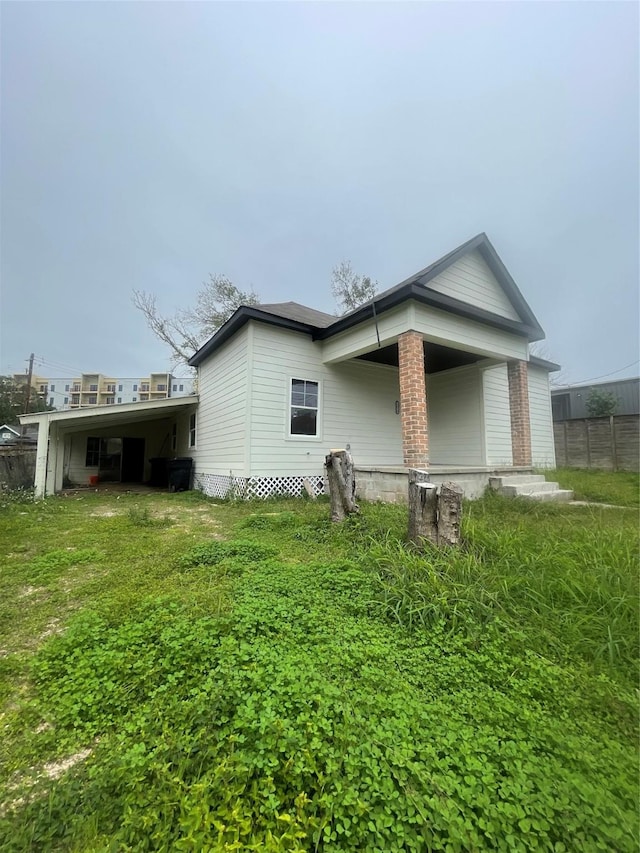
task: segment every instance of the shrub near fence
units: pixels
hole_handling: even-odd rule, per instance
[[[638,472],[640,468],[640,415],[620,415],[616,416],[567,420],[554,423],[554,434],[557,467],[566,467]]]
[[[0,449],[0,488],[8,490],[30,488],[34,485],[36,461],[36,447],[6,447]]]

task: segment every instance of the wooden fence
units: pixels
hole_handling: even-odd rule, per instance
[[[18,488],[31,488],[34,484],[36,461],[36,447],[1,447],[0,452],[0,488],[12,490]]]
[[[554,423],[554,431],[556,462],[559,467],[585,468],[621,471],[640,471],[640,415],[619,415],[617,416],[567,420]]]

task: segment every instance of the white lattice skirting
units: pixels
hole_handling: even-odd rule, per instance
[[[243,499],[264,498],[279,496],[300,496],[305,490],[305,480],[309,483],[315,495],[324,494],[324,478],[320,475],[277,477],[236,477],[229,475],[205,474],[196,472],[194,476],[194,487],[201,490],[210,497]]]

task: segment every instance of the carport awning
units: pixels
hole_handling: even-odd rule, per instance
[[[122,425],[162,419],[196,407],[199,398],[195,395],[184,397],[115,405],[89,407],[70,410],[35,413],[20,416],[20,424],[47,424],[56,423],[65,431],[96,429],[122,424]]]

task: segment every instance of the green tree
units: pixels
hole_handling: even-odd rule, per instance
[[[618,399],[613,393],[595,388],[591,388],[585,404],[589,417],[606,417],[615,414],[618,406]]]
[[[353,269],[351,262],[347,260],[339,263],[332,271],[331,286],[332,294],[338,303],[343,313],[353,310],[368,301],[374,298],[378,287],[378,281],[373,281],[370,277],[357,274]]]
[[[24,384],[19,384],[10,376],[0,376],[0,424],[6,423],[10,425],[18,423],[18,416],[24,412],[26,388]],[[46,400],[33,389],[30,396],[29,412],[36,412],[45,411],[51,408],[47,405]]]

